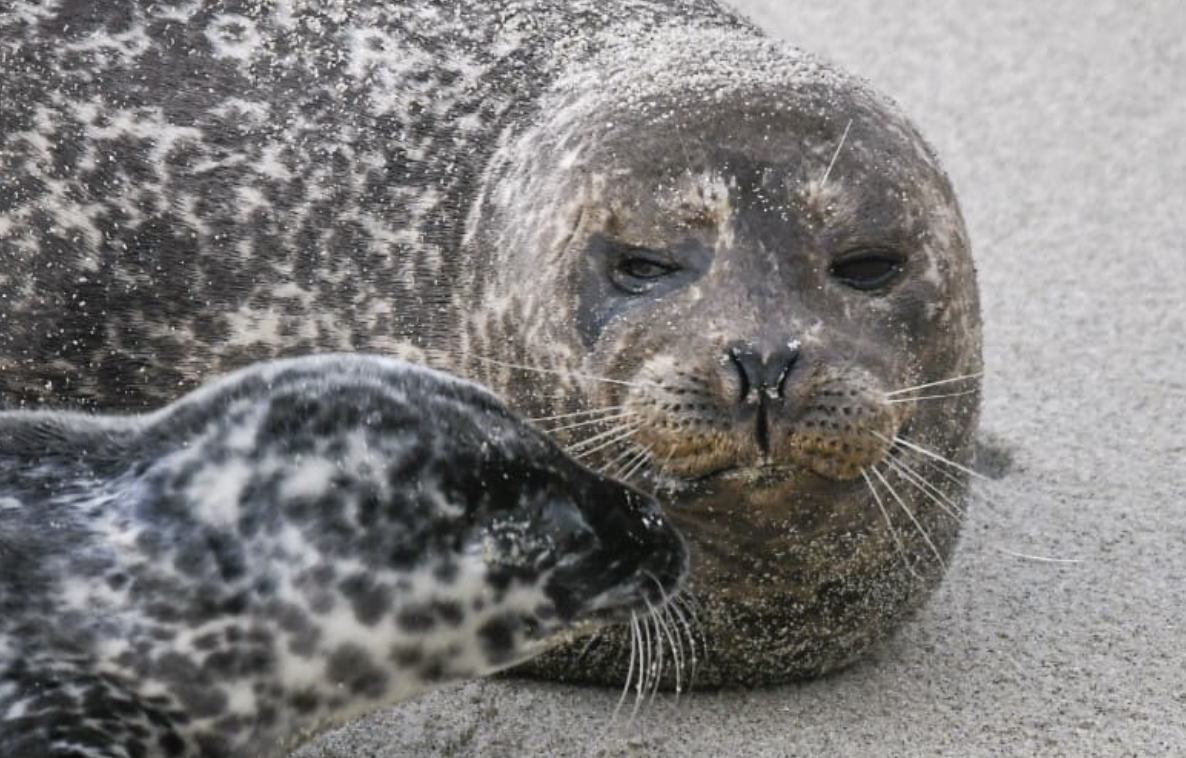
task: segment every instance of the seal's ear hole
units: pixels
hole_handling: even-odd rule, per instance
[[[861,290],[872,290],[885,286],[895,279],[903,270],[904,260],[902,255],[892,250],[877,248],[868,248],[847,252],[832,263],[828,273],[844,285]]]

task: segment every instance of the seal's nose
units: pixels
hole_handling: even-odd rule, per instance
[[[781,399],[785,381],[799,355],[800,345],[799,340],[789,340],[771,349],[764,349],[752,343],[737,343],[727,348],[726,355],[739,374],[740,384],[739,403],[753,405],[760,404],[763,395],[770,399]]]

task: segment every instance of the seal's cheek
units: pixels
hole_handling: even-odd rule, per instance
[[[584,246],[576,278],[577,301],[577,330],[586,348],[592,348],[611,320],[620,315],[641,307],[658,302],[698,280],[709,270],[714,252],[704,241],[693,238],[680,239],[665,247],[641,246],[598,232],[591,235]]]

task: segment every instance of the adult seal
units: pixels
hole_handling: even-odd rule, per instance
[[[0,753],[6,756],[117,758],[263,758],[285,754],[295,743],[353,715],[412,695],[434,684],[495,671],[528,658],[574,624],[591,626],[665,606],[686,570],[684,543],[645,495],[576,465],[543,435],[514,417],[496,398],[470,382],[383,357],[330,355],[254,365],[149,415],[118,417],[42,411],[0,413]]]
[[[154,408],[210,377],[261,357],[355,349],[416,358],[488,385],[517,411],[549,422],[555,438],[591,465],[663,495],[690,541],[708,655],[699,665],[700,683],[760,683],[815,675],[847,663],[907,617],[937,585],[958,535],[978,402],[979,310],[966,234],[952,189],[928,146],[894,106],[845,74],[772,39],[709,0],[533,0],[472,2],[22,2],[0,18],[0,319],[0,401],[11,407]],[[631,648],[609,633],[542,666],[552,676],[621,682]]]

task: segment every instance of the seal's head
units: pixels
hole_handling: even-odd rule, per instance
[[[526,425],[482,387],[427,369],[371,356],[333,355],[280,362],[243,371],[157,416],[140,438],[146,450],[159,450],[173,441],[184,444],[176,453],[153,460],[141,478],[148,491],[140,510],[184,508],[213,523],[233,516],[233,527],[255,555],[269,554],[279,564],[296,560],[302,570],[333,574],[348,587],[355,618],[376,624],[391,614],[396,628],[421,644],[420,673],[425,680],[480,675],[533,655],[552,636],[580,622],[618,619],[660,604],[674,591],[687,566],[681,539],[660,515],[653,498],[577,465],[543,434]],[[295,528],[308,545],[295,553],[287,543]],[[467,655],[432,655],[461,646]],[[308,598],[312,607],[319,603],[316,590]]]
[[[505,154],[499,179],[474,227],[473,238],[500,255],[498,297],[479,312],[492,315],[473,329],[476,353],[521,338],[519,362],[568,372],[561,395],[572,408],[604,408],[618,435],[596,425],[557,433],[567,443],[586,450],[590,432],[613,442],[597,449],[597,464],[675,493],[672,511],[699,553],[693,582],[708,605],[709,681],[768,681],[815,674],[843,663],[903,618],[935,586],[958,533],[959,519],[944,506],[965,486],[961,471],[912,484],[921,463],[904,460],[904,439],[966,465],[976,416],[980,346],[977,296],[964,226],[952,191],[930,150],[896,109],[855,81],[767,40],[713,50],[711,36],[700,49],[659,55],[655,44],[634,40],[563,82],[536,129]],[[525,407],[549,403],[528,372],[489,378]],[[959,383],[929,394],[903,390],[959,377]],[[541,296],[540,281],[560,291]]]
[[[48,748],[76,732],[81,745],[117,744],[135,719],[148,719],[161,740],[202,746],[202,755],[269,755],[305,733],[450,680],[490,673],[534,655],[575,626],[589,627],[663,607],[687,571],[684,544],[647,495],[582,468],[478,385],[388,358],[330,355],[254,365],[146,417],[106,417],[40,412],[0,413],[0,625],[0,745]]]

